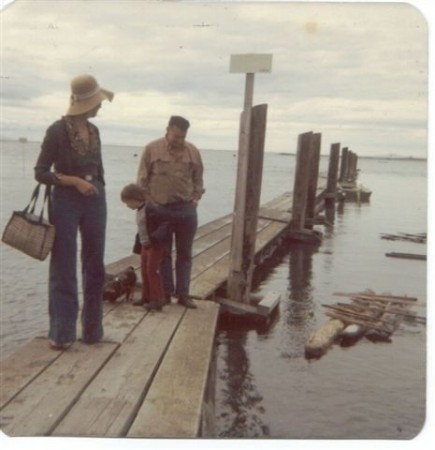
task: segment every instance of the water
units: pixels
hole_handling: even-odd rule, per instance
[[[316,249],[297,246],[285,249],[269,264],[269,269],[257,281],[255,289],[259,295],[273,290],[281,293],[280,309],[269,327],[235,321],[224,317],[220,322],[217,340],[217,384],[216,399],[217,433],[220,437],[408,439],[416,435],[424,424],[425,404],[426,330],[423,326],[402,326],[394,335],[391,343],[373,343],[363,339],[353,347],[345,348],[334,346],[322,359],[307,361],[304,356],[304,344],[309,335],[327,319],[322,304],[332,304],[339,300],[331,294],[338,291],[349,292],[369,288],[375,291],[414,296],[426,305],[426,262],[384,257],[386,252],[426,253],[425,245],[381,240],[380,233],[418,233],[426,231],[426,162],[359,159],[360,181],[374,191],[370,204],[347,203],[338,213],[332,229],[318,228],[324,232],[323,244]],[[1,244],[1,359],[30,339],[47,330],[47,281],[48,261],[39,263]],[[109,212],[106,263],[117,260],[131,251],[135,229],[134,215],[118,199],[123,186],[135,180],[141,148],[106,146],[104,150]],[[3,142],[2,146],[1,177],[2,202],[0,224],[3,229],[12,211],[24,207],[34,186],[33,169],[40,145]],[[199,208],[199,223],[205,223],[232,211],[237,162],[234,152],[203,150],[206,192]],[[294,157],[266,152],[263,179],[262,203],[293,188]],[[321,158],[321,170],[326,171],[328,158]],[[424,305],[417,313],[425,316]]]

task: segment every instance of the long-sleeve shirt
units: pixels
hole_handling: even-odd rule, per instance
[[[35,177],[37,181],[46,184],[59,184],[59,181],[55,174],[57,172],[66,175],[82,176],[89,175],[95,176],[98,180],[104,184],[104,172],[101,153],[101,144],[97,127],[89,122],[89,126],[95,140],[93,152],[83,155],[78,154],[71,143],[68,133],[66,119],[62,118],[54,123],[47,129],[35,167]],[[54,171],[51,170],[54,165]]]
[[[148,144],[145,148],[141,158],[138,171],[137,184],[143,188],[146,196],[147,200],[163,205],[183,201],[188,202],[200,199],[204,191],[203,182],[203,163],[198,149],[192,144],[186,141],[183,150],[179,152],[175,155],[168,150],[168,141],[163,137]]]

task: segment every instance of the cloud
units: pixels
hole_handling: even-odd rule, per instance
[[[17,2],[2,12],[3,37],[2,48],[3,70],[3,133],[9,136],[21,127],[34,133],[30,138],[39,139],[49,122],[66,111],[70,78],[77,74],[89,72],[95,75],[102,85],[116,92],[115,102],[103,106],[98,122],[106,143],[141,145],[163,133],[169,114],[185,114],[193,122],[188,136],[200,147],[233,149],[237,146],[238,122],[243,103],[244,75],[229,73],[229,60],[232,53],[273,53],[272,74],[258,74],[255,79],[254,102],[269,104],[267,139],[267,151],[287,151],[296,145],[297,135],[310,129],[323,133],[330,139],[361,148],[368,153],[396,153],[393,140],[385,139],[386,132],[400,136],[408,129],[408,138],[398,142],[410,144],[402,150],[422,157],[426,154],[427,94],[427,27],[423,16],[414,8],[406,4],[370,3],[239,2],[197,3],[128,1],[118,2],[83,1],[77,2],[47,2],[36,0],[30,2]],[[321,152],[329,152],[327,139]]]

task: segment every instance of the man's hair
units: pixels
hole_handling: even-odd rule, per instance
[[[121,200],[125,202],[126,201],[130,200],[145,201],[145,197],[143,189],[138,185],[133,183],[124,187],[121,192]]]
[[[171,116],[169,120],[168,127],[170,127],[174,126],[184,131],[187,131],[190,126],[190,122],[186,119],[184,117],[178,116]]]

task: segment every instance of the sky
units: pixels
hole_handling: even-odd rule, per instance
[[[1,25],[1,102],[1,138],[14,140],[24,136],[33,141],[41,141],[48,126],[67,111],[71,78],[84,72],[94,75],[101,86],[116,92],[113,103],[105,102],[95,122],[100,130],[104,144],[128,145],[142,147],[150,140],[163,136],[170,114],[187,116],[191,123],[188,139],[201,149],[236,150],[238,144],[239,120],[244,98],[245,74],[229,72],[230,55],[256,53],[273,55],[272,72],[255,74],[254,104],[268,103],[265,150],[269,152],[296,152],[299,134],[310,131],[322,134],[321,154],[329,154],[331,144],[338,142],[361,156],[381,156],[426,157],[428,145],[428,30],[426,2],[401,3],[347,2],[225,2],[70,0],[47,1],[2,0]]]

